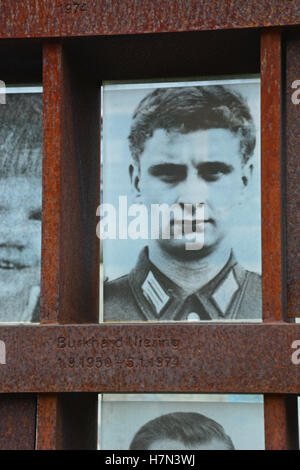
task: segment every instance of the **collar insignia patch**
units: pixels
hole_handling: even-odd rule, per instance
[[[221,283],[213,293],[212,297],[222,312],[225,314],[233,296],[239,288],[239,286],[235,278],[232,270],[230,270],[230,273],[226,276],[225,280]]]
[[[158,316],[162,310],[169,300],[170,298],[164,291],[152,272],[151,269],[142,285],[142,290],[145,297],[151,304],[154,308]]]

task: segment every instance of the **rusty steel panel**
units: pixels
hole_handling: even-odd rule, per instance
[[[35,431],[36,409],[36,395],[29,394],[12,394],[8,395],[4,394],[0,396],[0,450],[33,450],[35,447]]]
[[[0,3],[0,37],[5,38],[53,37],[101,35],[185,31],[208,30],[286,25],[295,25],[300,23],[300,3],[296,0],[250,0],[246,2],[242,0],[192,0],[183,1],[179,0],[79,0],[75,2],[67,0],[22,0],[6,0]]]
[[[283,269],[281,225],[282,221],[281,205],[282,201],[281,186],[281,60],[281,32],[274,30],[263,30],[261,37],[261,194],[262,216],[262,283],[263,305],[263,320],[268,321],[282,320],[283,292]]]
[[[261,127],[262,149],[261,153],[262,193],[262,254],[263,280],[262,284],[263,290],[263,321],[280,321],[283,317],[284,305],[283,248],[283,233],[281,229],[284,220],[282,208],[282,172],[281,149],[281,127],[282,57],[282,36],[280,31],[263,29],[261,35]],[[295,397],[264,394],[265,429],[265,445],[267,450],[280,449],[298,449],[298,442],[297,403]],[[291,409],[292,400],[294,407],[294,414],[287,411]]]
[[[96,235],[96,209],[99,203],[100,184],[99,180],[100,150],[100,86],[95,77],[76,64],[77,58],[66,54],[59,42],[45,44],[43,50],[44,128],[42,251],[41,312],[41,323],[97,322],[99,317],[99,241]],[[68,394],[67,396],[47,393],[38,395],[37,429],[36,449],[83,449],[96,448],[97,434],[97,394]]]
[[[53,44],[47,47],[47,52],[44,64],[47,68],[47,73],[43,78],[43,157],[43,174],[42,253],[41,288],[41,322],[48,321],[57,321],[59,313],[59,292],[60,270],[60,238],[61,234],[60,223],[60,216],[61,212],[60,203],[61,181],[60,172],[61,160],[60,156],[61,152],[62,102],[62,93],[60,93],[62,85],[60,78],[62,71],[62,59],[60,53],[61,45]]]
[[[287,232],[287,284],[288,312],[289,316],[293,317],[300,316],[300,252],[299,248],[300,232],[300,159],[300,104],[292,101],[292,96],[300,87],[300,34],[288,37],[286,43],[286,79],[285,102],[286,107],[285,122],[285,150],[286,162],[286,210]],[[297,88],[292,88],[292,83],[297,80],[299,81]]]
[[[36,450],[57,450],[96,449],[97,445],[97,438],[98,394],[86,393],[50,394],[38,394],[38,410],[37,419]]]
[[[299,450],[298,422],[297,418],[298,414],[297,403],[297,396],[293,395],[287,397],[278,395],[267,395],[267,401],[265,396],[264,399],[265,436],[265,446],[266,450]]]
[[[43,166],[42,266],[41,285],[41,323],[66,322],[97,322],[99,316],[98,283],[100,250],[96,230],[97,219],[96,210],[99,203],[100,127],[100,87],[98,82],[83,71],[78,70],[74,64],[77,58],[66,57],[60,43],[44,45],[43,64],[43,105],[44,121]]]
[[[284,317],[285,296],[283,244],[283,232],[284,214],[283,210],[282,171],[283,166],[281,149],[282,141],[281,131],[282,107],[282,36],[280,31],[263,29],[261,36],[261,126],[262,142],[262,234],[263,296],[263,321],[280,321]],[[265,447],[269,450],[276,450],[298,449],[298,424],[297,419],[298,413],[296,396],[284,396],[265,394],[264,399],[265,427]]]
[[[71,325],[9,326],[0,328],[0,337],[6,344],[7,354],[6,365],[0,365],[0,392],[147,392],[261,393],[300,393],[300,366],[296,364],[300,353],[292,347],[292,343],[300,338],[300,325],[283,323],[265,324],[206,324],[178,324],[116,325],[112,324],[96,325]]]
[[[59,424],[58,426],[60,408],[59,410],[59,394],[49,394],[39,394],[38,397],[37,416],[36,435],[36,449],[41,450],[56,449],[59,445]]]

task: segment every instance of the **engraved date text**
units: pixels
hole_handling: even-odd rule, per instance
[[[84,1],[78,0],[76,1],[68,1],[64,3],[60,3],[58,4],[58,8],[60,13],[64,13],[71,14],[71,13],[76,14],[85,11],[87,11],[88,7],[88,5],[87,1]]]

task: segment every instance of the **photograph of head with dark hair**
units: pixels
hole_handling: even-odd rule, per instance
[[[135,435],[130,445],[130,450],[234,450],[235,448],[230,437],[225,432],[222,426],[214,420],[207,417],[202,414],[194,412],[172,412],[174,413],[165,414],[149,421],[140,428]]]
[[[133,113],[128,138],[131,160],[128,165],[131,187],[135,203],[144,205],[151,214],[151,206],[165,204],[169,207],[178,206],[183,210],[183,219],[177,219],[177,213],[170,211],[170,237],[148,238],[141,250],[136,264],[129,273],[114,279],[108,279],[104,287],[104,321],[144,321],[261,320],[261,274],[241,265],[236,254],[234,239],[240,229],[239,214],[246,211],[253,196],[250,191],[255,164],[254,155],[257,143],[257,127],[245,95],[232,86],[212,85],[164,87],[153,89],[142,98]],[[198,230],[204,240],[199,248],[187,249],[187,244]],[[202,218],[197,220],[196,205],[204,207]],[[253,227],[249,226],[246,236],[253,237]],[[175,237],[175,231],[179,229],[182,237]],[[254,235],[258,241],[260,230]],[[161,233],[168,231],[162,226]],[[190,231],[185,230],[190,222]]]
[[[150,393],[135,393],[123,394],[99,394],[98,437],[98,448],[104,450],[114,449],[125,450],[252,450],[265,448],[264,433],[264,408],[263,397],[258,395],[240,395],[173,393],[154,394]]]
[[[0,322],[39,321],[40,272],[41,262],[41,226],[42,190],[42,95],[38,93],[7,94],[6,105],[0,105],[0,225]]]

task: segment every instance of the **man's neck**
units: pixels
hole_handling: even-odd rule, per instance
[[[158,243],[152,243],[149,247],[149,259],[160,271],[185,291],[188,296],[199,289],[206,284],[219,273],[229,259],[231,248],[223,244],[222,246],[219,245],[212,253],[208,254],[204,257],[191,260],[185,260],[177,259],[173,257],[159,246]]]

